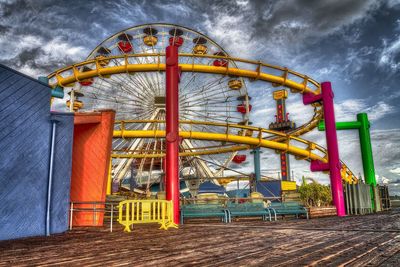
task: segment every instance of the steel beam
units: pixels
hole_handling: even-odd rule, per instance
[[[166,190],[166,199],[172,201],[173,209],[173,223],[178,225],[180,221],[179,210],[180,207],[179,202],[180,191],[179,186],[179,89],[178,85],[179,81],[178,50],[178,46],[173,43],[166,48],[166,182],[165,186]]]
[[[325,124],[325,128],[328,156],[329,159],[328,164],[318,164],[318,162],[312,162],[311,167],[311,171],[325,171],[329,170],[330,174],[330,179],[333,202],[336,208],[338,216],[344,216],[346,215],[341,173],[341,165],[339,157],[339,153],[335,121],[334,106],[333,100],[334,96],[330,82],[323,82],[321,85],[321,95],[315,95],[307,94],[303,95],[303,104],[309,104],[322,101],[323,105]]]

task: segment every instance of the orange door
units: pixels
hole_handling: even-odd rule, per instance
[[[72,166],[71,189],[71,202],[74,202],[74,207],[73,220],[73,226],[103,226],[104,213],[101,209],[104,209],[104,205],[93,203],[98,202],[104,202],[106,197],[106,189],[111,150],[115,113],[112,109],[103,111],[88,113],[75,113]],[[99,209],[101,210],[94,213],[94,209]]]

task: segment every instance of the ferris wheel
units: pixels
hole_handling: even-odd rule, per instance
[[[85,79],[69,85],[69,98],[65,103],[71,111],[78,111],[105,109],[112,109],[116,111],[116,130],[122,122],[126,130],[165,130],[165,71],[146,71],[144,67],[142,72],[128,72]],[[182,43],[179,50],[179,54],[191,54],[195,56],[180,58],[180,64],[194,64],[218,66],[237,65],[233,62],[219,58],[201,57],[205,55],[229,56],[227,52],[215,42],[203,34],[184,27],[170,24],[147,24],[129,28],[117,33],[101,42],[89,55],[87,59],[97,59],[96,64],[103,66],[120,66],[135,63],[143,65],[166,62],[163,55],[171,37]],[[243,78],[224,75],[192,72],[181,75],[179,90],[179,104],[180,120],[210,122],[205,124],[180,124],[180,129],[216,133],[223,131],[211,123],[229,123],[243,125],[249,125],[250,101]],[[190,176],[194,177],[211,178],[221,175],[224,169],[233,161],[239,163],[243,161],[243,155],[236,155],[237,151],[225,153],[180,157],[181,177]],[[160,180],[163,167],[163,158],[143,157],[138,159],[128,158],[113,158],[112,163],[113,180],[121,181],[135,174],[137,182],[148,185]],[[165,151],[165,140],[161,138],[138,138],[134,139],[114,138],[112,148],[114,153],[137,154],[155,154]],[[207,150],[219,147],[229,148],[234,143],[200,140],[189,140],[183,139],[180,143],[180,152]],[[80,73],[96,69],[95,63],[79,68]],[[118,56],[127,54],[132,56],[123,58]]]

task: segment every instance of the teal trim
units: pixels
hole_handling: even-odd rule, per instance
[[[57,98],[63,99],[64,97],[64,88],[59,86],[55,87],[55,88],[51,90],[51,96]]]

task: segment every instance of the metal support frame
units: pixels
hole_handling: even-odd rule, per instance
[[[179,188],[179,90],[178,86],[179,80],[178,51],[178,46],[175,42],[166,47],[166,199],[172,201],[173,211],[173,221],[177,226],[180,222],[179,209],[180,208],[179,201],[179,197],[180,193]]]
[[[377,185],[376,180],[372,149],[370,134],[370,123],[368,119],[368,115],[365,113],[357,113],[357,121],[345,122],[336,122],[336,130],[352,130],[357,129],[359,133],[360,146],[362,159],[363,169],[365,179],[365,183],[371,186],[371,190],[370,194],[371,198],[372,209],[375,210],[375,200],[374,187]],[[317,126],[320,131],[325,131],[325,124],[326,123],[322,122]]]
[[[262,152],[260,151],[260,147],[255,147],[251,153],[252,155],[253,153],[254,165],[255,183],[255,189],[257,184],[261,179],[261,165],[260,160],[261,162],[260,155]]]
[[[311,160],[311,171],[330,171],[330,179],[333,202],[336,208],[338,216],[344,216],[346,215],[341,173],[341,165],[339,157],[339,153],[336,129],[334,109],[334,102],[333,100],[334,96],[330,82],[323,82],[321,85],[321,94],[317,95],[305,94],[303,96],[303,102],[305,105],[321,101],[323,102],[324,117],[326,130],[325,130],[327,145],[328,157],[329,159],[327,164],[320,161]]]

